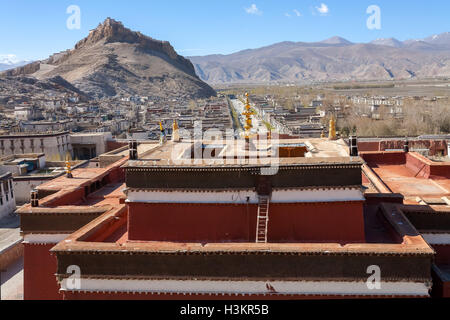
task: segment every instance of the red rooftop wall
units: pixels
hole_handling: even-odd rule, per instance
[[[365,243],[363,208],[363,201],[357,201],[353,202],[336,202],[283,204],[279,203],[272,203],[270,204],[268,241],[277,242],[295,242],[299,241],[306,242],[336,242],[349,243],[353,242],[360,243]]]
[[[129,216],[128,235],[130,240],[156,241],[195,242],[254,242],[256,235],[256,225],[257,205],[197,204],[185,204],[129,203]],[[365,242],[363,211],[363,202],[350,202],[279,204],[271,203],[269,213],[268,242],[274,242],[344,242]]]
[[[358,147],[359,151],[363,152],[376,151],[384,151],[388,149],[403,149],[405,140],[403,138],[398,140],[392,140],[370,141],[358,141]],[[430,155],[434,156],[440,154],[447,155],[448,153],[447,143],[446,140],[410,140],[409,143],[410,148],[415,149],[428,149]]]
[[[57,268],[57,261],[55,256],[50,255],[49,250],[56,244],[47,244],[43,245],[37,244],[30,244],[24,243],[24,300],[61,300],[62,296],[59,292],[59,287],[57,283],[55,275]]]
[[[366,161],[370,167],[375,167],[378,165],[404,165],[411,171],[411,175],[415,177],[427,179],[432,178],[450,178],[450,165],[445,162],[435,162],[417,153],[413,152],[406,153],[404,152],[397,152],[363,152],[359,155]]]

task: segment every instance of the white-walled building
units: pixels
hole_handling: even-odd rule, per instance
[[[31,134],[18,133],[14,134],[0,136],[0,157],[16,154],[25,154],[44,153],[49,160],[56,160],[65,159],[67,152],[71,153],[72,151],[69,132],[65,131],[64,132],[50,133],[45,133],[41,134],[37,133]]]
[[[15,195],[14,191],[12,175],[10,172],[0,174],[0,219],[14,212],[16,208]]]
[[[87,133],[71,134],[70,137],[71,142],[73,151],[73,158],[80,160],[88,160],[94,158],[99,155],[107,152],[107,141],[112,139],[112,134],[109,132],[97,132],[93,133]]]

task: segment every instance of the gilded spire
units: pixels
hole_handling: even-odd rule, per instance
[[[334,118],[334,116],[333,115],[329,123],[329,135],[328,139],[331,140],[336,140],[336,122]]]
[[[250,137],[250,131],[253,127],[252,121],[252,117],[255,113],[251,110],[251,107],[249,101],[249,94],[247,93],[245,93],[246,98],[245,107],[245,111],[241,114],[244,115],[246,118],[246,123],[244,127],[245,129],[245,139],[249,139]]]
[[[67,178],[73,178],[71,167],[70,162],[68,161],[66,161],[66,170]]]
[[[172,141],[174,142],[178,142],[180,141],[179,132],[179,128],[176,120],[174,118],[173,124],[172,137]]]
[[[160,144],[161,146],[164,142],[165,138],[165,131],[163,127],[161,120],[159,123],[160,129]]]

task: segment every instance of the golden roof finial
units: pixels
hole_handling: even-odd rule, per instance
[[[252,120],[252,116],[256,114],[251,110],[251,107],[249,101],[249,95],[247,91],[245,94],[246,98],[245,107],[245,111],[241,114],[244,115],[246,118],[246,123],[244,127],[245,129],[245,138],[248,139],[249,139],[250,135],[250,129],[253,128]]]
[[[71,167],[70,162],[68,161],[66,161],[66,169],[67,177],[69,178],[73,178]]]
[[[334,116],[333,115],[329,123],[329,135],[328,139],[331,140],[336,140],[336,122],[334,118]]]

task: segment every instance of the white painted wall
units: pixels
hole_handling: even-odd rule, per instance
[[[143,202],[166,203],[228,203],[232,204],[237,203],[247,203],[247,197],[251,198],[250,199],[249,203],[258,203],[257,193],[252,190],[245,190],[241,191],[207,192],[192,192],[170,191],[128,191],[128,202]]]
[[[16,207],[15,197],[16,197],[14,190],[14,184],[13,187],[13,197],[11,197],[11,193],[10,186],[7,187],[9,188],[8,192],[4,189],[3,182],[4,181],[0,181],[0,187],[2,199],[2,205],[0,202],[0,218],[4,217],[10,214],[15,211]],[[12,178],[11,176],[11,179],[7,180],[8,184],[9,185]]]
[[[422,236],[428,243],[432,245],[435,244],[450,244],[450,233],[430,234],[432,233],[423,233]]]
[[[107,141],[112,139],[112,134],[109,132],[104,132],[100,133],[91,133],[71,134],[70,136],[72,145],[73,144],[95,144],[96,146],[96,152],[97,156],[102,154],[106,152],[107,149],[106,144]]]
[[[59,160],[61,159],[56,159],[58,156],[65,157],[67,151],[71,151],[70,137],[69,134],[58,134],[60,135],[44,136],[35,135],[21,136],[10,136],[12,137],[4,136],[0,137],[0,156],[5,156],[13,154],[32,153],[45,153],[47,160]],[[14,151],[11,148],[11,140],[13,141]],[[22,152],[22,139],[24,143],[24,147]],[[3,150],[1,147],[1,141],[3,141]]]
[[[44,155],[43,157],[39,157],[39,168],[45,168],[46,162],[46,158]]]
[[[65,239],[70,235],[68,234],[26,234],[28,235],[24,235],[24,238],[23,243],[38,244],[56,244]]]
[[[370,290],[365,282],[341,282],[325,281],[321,282],[313,281],[210,281],[188,280],[125,280],[81,279],[80,288],[70,291],[140,292],[163,293],[189,293],[220,294],[224,293],[231,294],[268,294],[273,293],[267,289],[267,284],[270,284],[278,294],[341,295],[395,295],[428,296],[428,291],[431,285],[421,282],[381,282],[381,288]],[[67,290],[67,284],[65,279],[61,284],[61,290]]]
[[[165,203],[237,203],[242,204],[247,202],[247,197],[249,197],[249,203],[258,203],[258,194],[253,190],[213,192],[206,192],[158,191],[143,191],[127,190],[128,202],[142,202]],[[363,201],[364,197],[361,190],[357,188],[351,189],[343,189],[333,190],[327,189],[309,190],[305,189],[289,190],[274,190],[272,194],[271,203],[291,203],[314,202],[327,202],[350,201]]]
[[[30,202],[30,192],[38,186],[44,183],[49,181],[48,179],[42,180],[15,180],[13,181],[13,185],[15,193],[16,203],[17,205],[21,205]]]

